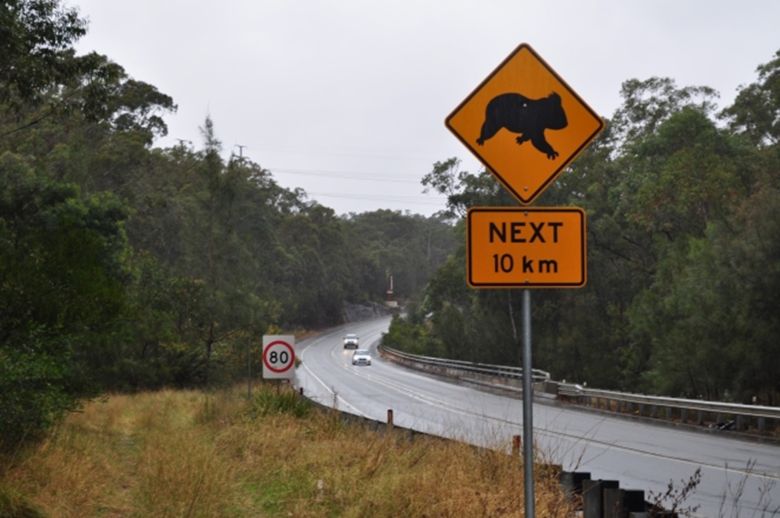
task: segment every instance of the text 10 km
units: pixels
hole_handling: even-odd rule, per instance
[[[518,258],[517,264],[513,255],[504,253],[505,254],[493,254],[493,269],[495,273],[511,273],[515,271],[516,265],[522,273],[558,273],[558,262],[553,259],[539,259],[535,260],[524,255]]]

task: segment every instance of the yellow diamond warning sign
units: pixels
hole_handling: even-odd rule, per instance
[[[521,287],[559,288],[584,286],[586,282],[586,220],[584,210],[575,207],[557,208],[540,208],[478,207],[469,210],[467,218],[467,280],[469,285],[476,288]]]
[[[446,120],[446,125],[485,165],[515,197],[525,204],[530,204],[595,137],[603,127],[603,121],[528,44],[521,44],[458,106]]]

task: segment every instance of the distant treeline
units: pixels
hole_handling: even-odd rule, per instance
[[[406,298],[420,290],[455,247],[455,236],[447,220],[385,210],[343,217],[307,198],[303,191],[280,188],[269,172],[250,160],[234,156],[225,160],[211,119],[205,118],[201,149],[182,144],[165,150],[153,147],[154,138],[167,134],[162,115],[176,109],[174,101],[151,85],[129,77],[122,67],[99,53],[77,56],[72,45],[87,29],[77,11],[64,7],[59,0],[13,0],[0,6],[0,333],[0,443],[7,446],[38,435],[82,397],[106,391],[209,384],[229,381],[246,374],[247,354],[255,354],[263,334],[291,328],[313,328],[341,323],[345,303],[382,302],[392,274],[396,296]]]
[[[672,79],[628,80],[622,86],[623,102],[596,141],[534,205],[583,207],[588,215],[588,284],[584,289],[537,290],[532,293],[534,366],[550,371],[553,377],[596,387],[700,398],[780,405],[780,105],[780,51],[769,62],[758,67],[756,81],[740,89],[733,105],[718,111],[715,104],[717,93],[708,87],[678,87]],[[412,351],[458,359],[520,365],[521,299],[518,290],[473,290],[466,287],[463,245],[436,274],[406,320],[395,319],[387,343]],[[489,174],[462,171],[456,158],[437,163],[423,182],[448,196],[451,215],[461,217],[456,231],[462,244],[464,212],[471,206],[517,205]]]

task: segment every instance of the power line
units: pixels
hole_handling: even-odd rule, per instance
[[[316,170],[296,169],[274,168],[268,168],[272,173],[277,174],[275,173],[311,176],[325,178],[337,178],[361,181],[372,181],[379,182],[400,183],[419,184],[421,180],[417,180],[398,178],[387,178],[375,173],[364,173],[353,171],[336,171]]]
[[[418,155],[404,155],[389,150],[385,153],[381,152],[339,151],[307,148],[301,149],[277,147],[271,148],[260,147],[256,148],[260,153],[264,152],[293,154],[297,156],[304,155],[312,156],[316,155],[323,156],[370,158],[390,159],[399,160],[411,160],[430,161],[431,164],[436,161],[442,159],[442,157],[437,157]]]
[[[436,197],[393,195],[357,194],[333,193],[308,192],[306,194],[310,196],[347,199],[373,201],[418,204],[423,205],[442,206],[447,197]],[[437,199],[442,201],[433,201]]]

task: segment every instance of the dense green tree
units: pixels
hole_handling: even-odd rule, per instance
[[[74,72],[73,50],[72,44],[86,33],[86,22],[79,17],[76,9],[62,7],[59,0],[5,0],[0,6],[0,78],[0,103],[11,108],[18,108],[23,105],[40,103],[47,90],[62,84],[70,78]]]
[[[758,81],[741,88],[733,105],[725,109],[721,114],[729,123],[731,129],[740,135],[745,135],[754,145],[771,146],[776,146],[780,140],[780,49],[771,61],[758,67]]]
[[[393,274],[402,297],[413,297],[448,254],[453,242],[447,222],[388,211],[339,218],[330,208],[306,200],[304,191],[280,188],[269,172],[245,157],[224,157],[211,119],[205,120],[201,150],[182,144],[166,149],[152,148],[154,139],[168,132],[161,116],[175,108],[173,100],[153,86],[128,76],[122,66],[97,53],[78,56],[72,46],[87,28],[75,9],[65,8],[59,0],[16,0],[0,5],[0,244],[0,420],[4,445],[41,432],[82,397],[100,390],[131,390],[169,385],[188,386],[228,381],[246,375],[247,360],[256,359],[258,338],[270,328],[332,325],[342,321],[344,304],[383,300],[388,272]]]
[[[389,275],[393,277],[394,296],[404,301],[422,290],[438,266],[442,264],[455,244],[455,237],[452,232],[450,224],[442,217],[426,217],[387,210],[378,210],[361,214],[351,214],[345,221],[345,230],[349,236],[346,253],[357,259],[366,257],[369,262],[363,262],[363,274],[367,276],[365,283],[372,288],[365,296],[373,299],[382,300],[389,285]]]
[[[78,397],[94,391],[89,366],[100,364],[109,345],[107,338],[114,332],[126,302],[123,286],[129,274],[126,263],[128,250],[122,224],[126,211],[116,198],[106,195],[82,198],[76,186],[54,182],[30,168],[19,156],[6,152],[0,158],[0,305],[0,418],[3,425],[2,440],[8,445],[45,428],[64,411],[74,407]]]
[[[638,301],[632,321],[636,332],[652,343],[652,366],[645,373],[650,385],[661,392],[749,402],[755,398],[768,404],[776,404],[780,387],[769,365],[775,365],[780,358],[777,338],[780,327],[776,311],[780,250],[777,249],[779,227],[780,194],[775,188],[761,188],[743,202],[731,220],[711,223],[704,238],[691,239],[687,248],[666,260],[660,277],[669,284],[664,290],[654,286]]]

